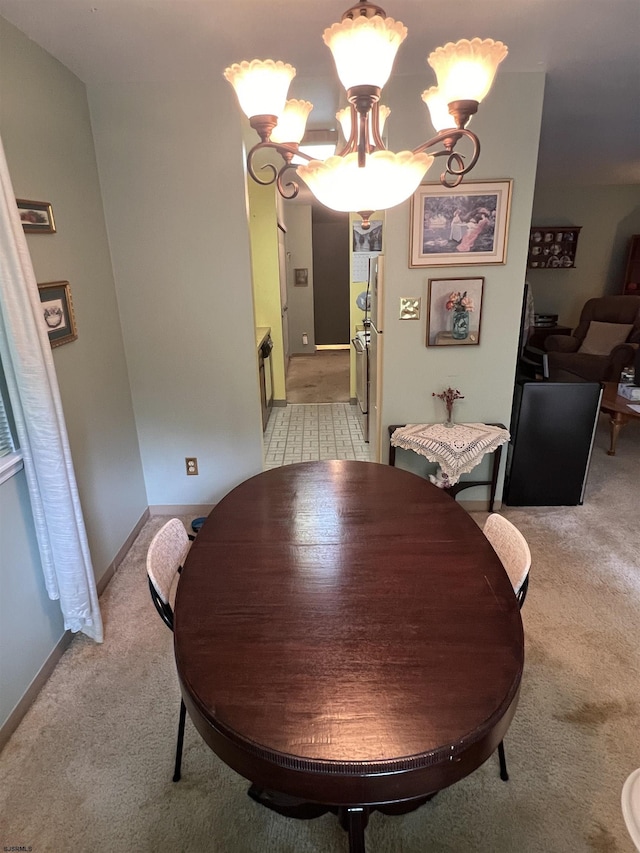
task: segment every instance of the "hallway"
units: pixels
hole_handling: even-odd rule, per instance
[[[286,377],[286,389],[288,404],[325,403],[350,402],[350,348],[340,350],[320,350],[314,355],[300,355],[291,357]]]
[[[295,404],[273,409],[264,435],[265,469],[303,461],[342,459],[370,461],[369,446],[363,439],[361,429],[356,414],[356,407],[346,403],[326,403],[322,404]]]

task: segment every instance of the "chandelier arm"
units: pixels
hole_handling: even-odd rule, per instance
[[[293,180],[284,181],[283,179],[285,172],[289,169],[296,169],[296,166],[290,162],[286,162],[282,167],[278,173],[276,181],[276,187],[279,193],[284,199],[291,200],[297,197],[299,193],[300,186],[298,182]]]
[[[457,187],[462,181],[463,177],[467,170],[464,167],[464,158],[457,152],[451,152],[447,161],[446,167],[440,176],[440,183],[445,187],[451,189]],[[460,168],[456,170],[451,167],[454,160],[459,164]],[[436,152],[439,154],[446,154],[446,151]],[[450,174],[453,178],[449,179]]]
[[[281,175],[285,168],[291,165],[291,161],[294,156],[298,156],[310,161],[315,159],[304,152],[300,151],[297,144],[288,144],[276,143],[269,141],[261,141],[252,147],[247,155],[247,170],[252,179],[257,183],[263,186],[267,186],[278,181],[278,188],[280,192],[279,184]],[[275,149],[285,160],[285,166],[279,170],[271,163],[265,163],[259,167],[261,171],[265,170],[270,172],[270,176],[267,180],[259,178],[253,165],[253,158],[257,152],[266,149]]]
[[[359,128],[358,137],[358,168],[364,168],[366,161],[366,155],[368,152],[368,134],[367,119],[370,113],[363,113],[358,113],[358,124]]]
[[[385,145],[380,135],[379,128],[379,102],[375,102],[371,112],[371,126],[372,136],[375,148],[383,150],[385,149]]]
[[[433,153],[433,157],[447,156],[446,173],[459,177],[456,185],[460,183],[463,176],[473,169],[480,155],[480,143],[478,137],[472,132],[466,129],[445,129],[429,140],[413,150],[414,154],[421,153],[438,144],[444,144],[444,149]],[[458,141],[464,137],[469,139],[473,147],[471,156],[468,162],[464,164],[464,157],[453,150]],[[454,163],[457,163],[459,168],[454,168]]]
[[[357,148],[357,132],[358,126],[357,122],[358,114],[353,104],[350,104],[351,116],[351,125],[350,136],[342,150],[338,154],[339,157],[343,157],[350,153],[353,153]]]

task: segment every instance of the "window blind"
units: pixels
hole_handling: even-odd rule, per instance
[[[0,457],[6,456],[14,450],[14,446],[7,415],[1,393],[0,396]]]

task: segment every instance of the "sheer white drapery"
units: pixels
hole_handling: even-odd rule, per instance
[[[95,582],[50,345],[42,320],[41,305],[35,276],[18,212],[2,143],[0,139],[0,352],[24,465],[47,592],[51,599],[59,599],[66,629],[83,632],[98,642],[102,642],[103,632]]]

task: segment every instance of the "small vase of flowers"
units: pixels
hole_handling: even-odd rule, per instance
[[[453,407],[456,400],[465,398],[457,389],[449,387],[441,393],[437,394],[433,391],[432,396],[442,400],[445,404],[447,413],[447,418],[443,425],[449,428],[454,427],[453,416]]]

